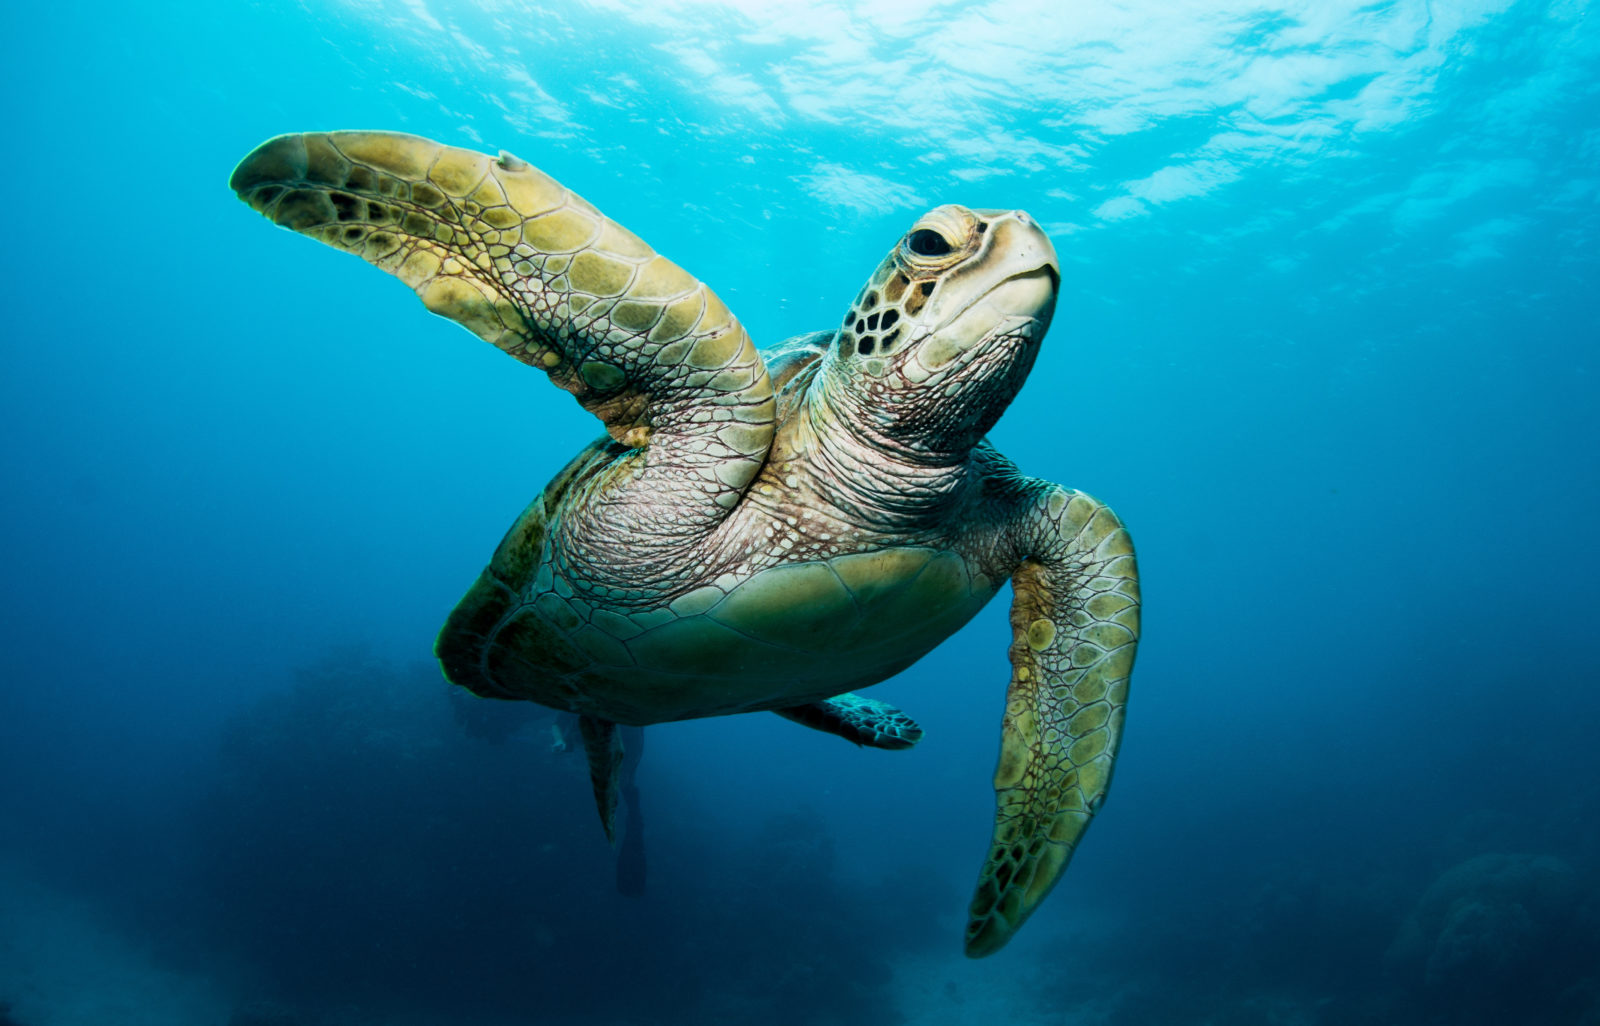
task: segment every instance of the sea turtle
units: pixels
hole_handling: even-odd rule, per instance
[[[604,422],[607,433],[580,453],[530,502],[442,629],[435,650],[447,678],[481,696],[529,700],[578,714],[602,820],[610,834],[621,754],[617,727],[761,710],[877,748],[910,747],[922,731],[895,707],[850,692],[894,676],[949,637],[1011,580],[1011,676],[1002,725],[993,839],[970,909],[965,950],[976,958],[1001,948],[1053,886],[1108,789],[1138,633],[1138,585],[1130,536],[1110,509],[1086,494],[1024,475],[984,439],[1026,379],[1054,310],[1060,270],[1049,238],[1024,212],[942,205],[919,217],[864,284],[837,328],[800,335],[760,353],[714,292],[550,177],[503,150],[497,157],[393,132],[336,132],[277,136],[240,162],[230,183],[243,200],[276,223],[363,257],[411,286],[426,306],[546,374]],[[793,275],[819,255],[796,255]]]

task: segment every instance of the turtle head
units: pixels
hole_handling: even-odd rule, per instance
[[[1032,365],[1054,309],[1060,278],[1056,254],[1046,234],[1024,213],[943,205],[924,214],[898,242],[857,296],[838,331],[824,386],[855,426],[874,442],[914,454],[962,458],[987,433],[1019,391]]]

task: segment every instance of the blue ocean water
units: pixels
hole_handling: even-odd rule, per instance
[[[6,675],[0,687],[0,1023],[39,1024],[696,1023],[1341,1024],[1600,1022],[1600,796],[1597,778],[1600,444],[1593,362],[1600,337],[1600,33],[1585,0],[1090,4],[788,0],[480,0],[131,5],[90,1],[12,9],[3,47],[12,233],[0,256],[6,308],[0,402]],[[876,690],[928,729],[911,753],[865,751],[765,715],[655,726],[639,772],[650,870],[644,897],[619,894],[580,757],[558,751],[538,709],[477,706],[447,691],[429,654],[439,624],[533,492],[597,431],[593,419],[535,374],[425,311],[387,275],[263,222],[226,187],[234,163],[274,133],[354,127],[400,130],[529,159],[715,287],[760,345],[835,324],[880,258],[924,209],[942,202],[1028,210],[1053,236],[1064,277],[1054,324],[1029,382],[991,438],[1026,470],[1106,499],[1132,528],[1144,571],[1145,631],[1115,788],[1061,884],[1007,950],[980,963],[959,954],[965,904],[988,838],[1007,641],[1004,597],[930,657]]]

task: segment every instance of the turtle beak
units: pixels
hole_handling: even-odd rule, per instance
[[[1036,322],[1034,329],[1028,333],[1030,342],[1036,343],[1042,338],[1052,319],[1061,281],[1058,257],[1048,236],[1024,211],[1008,211],[995,218],[989,231],[999,259],[1015,271],[989,294],[988,302],[1006,315],[1003,322]]]
[[[998,217],[990,231],[996,244],[1005,247],[1004,258],[1009,266],[1029,269],[1012,277],[1040,277],[1042,286],[1047,280],[1047,293],[1040,297],[1041,304],[1048,307],[1043,317],[1047,320],[1055,302],[1061,281],[1059,260],[1049,237],[1025,211],[1015,210]]]
[[[944,331],[964,316],[976,304],[985,304],[1007,321],[1013,318],[1038,319],[1047,327],[1060,285],[1059,261],[1049,238],[1024,211],[973,211],[981,220],[984,232],[978,252],[949,277],[949,283],[936,293],[928,311],[934,333]]]

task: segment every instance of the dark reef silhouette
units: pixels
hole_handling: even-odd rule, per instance
[[[629,898],[642,887],[642,824],[635,818],[614,854],[595,824],[583,760],[551,749],[548,710],[504,702],[462,707],[428,666],[403,671],[357,656],[321,664],[233,721],[225,732],[210,790],[197,808],[198,870],[212,941],[245,968],[256,998],[274,1008],[311,1009],[342,1003],[430,1008],[457,1018],[513,1016],[535,1009],[550,1021],[750,1021],[853,1024],[896,1022],[888,996],[892,951],[871,949],[856,921],[880,904],[836,878],[826,826],[818,815],[786,810],[752,837],[707,839],[704,814],[680,804],[652,809],[649,891]]]
[[[398,666],[349,651],[329,657],[234,714],[212,751],[159,796],[60,836],[33,830],[32,866],[155,952],[162,964],[218,981],[237,1002],[228,1026],[399,1026],[446,1021],[476,1025],[771,1022],[780,1026],[861,1026],[916,1021],[911,994],[960,1016],[986,1014],[1003,977],[1009,1021],[1026,1024],[1086,1021],[1102,1026],[1600,1026],[1599,783],[1557,759],[1518,782],[1551,801],[1521,803],[1522,789],[1458,791],[1458,772],[1392,797],[1292,798],[1271,809],[1250,801],[1188,824],[1126,821],[1125,857],[1085,866],[1084,889],[1034,942],[993,963],[966,964],[949,944],[948,900],[966,885],[907,862],[875,880],[844,864],[831,830],[844,806],[870,818],[871,801],[812,799],[803,782],[776,796],[769,815],[716,807],[726,790],[652,786],[652,776],[684,761],[641,759],[634,772],[649,817],[630,811],[616,851],[597,829],[582,752],[558,750],[555,713],[528,704],[481,701],[448,689],[430,665]],[[35,1000],[0,968],[0,1026],[32,1026]]]

